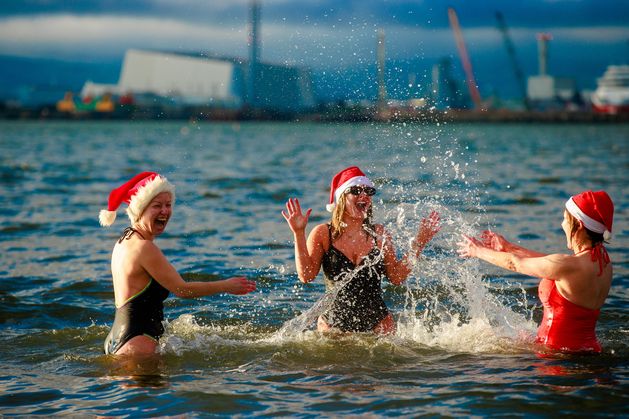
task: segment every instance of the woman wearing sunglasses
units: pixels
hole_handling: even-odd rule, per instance
[[[372,196],[377,192],[373,184],[357,166],[351,166],[335,175],[331,182],[330,201],[326,208],[332,215],[331,222],[314,226],[306,241],[305,231],[312,209],[308,209],[304,214],[297,199],[290,198],[282,214],[294,235],[296,268],[300,281],[306,283],[312,281],[322,268],[327,290],[335,297],[318,320],[318,331],[337,330],[348,332],[373,332],[381,334],[395,333],[395,323],[382,297],[381,280],[386,277],[395,285],[401,284],[411,272],[411,259],[417,258],[425,246],[439,230],[439,215],[433,211],[428,218],[424,219],[412,245],[411,253],[398,260],[390,235],[381,224],[372,224]]]

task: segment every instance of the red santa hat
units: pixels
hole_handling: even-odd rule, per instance
[[[114,222],[116,218],[116,211],[123,202],[128,204],[127,212],[132,224],[138,221],[144,210],[157,195],[163,192],[168,192],[172,195],[173,204],[175,199],[174,186],[164,177],[154,172],[142,172],[117,188],[111,191],[108,201],[108,208],[100,211],[99,218],[101,226],[111,226]]]
[[[341,196],[347,189],[353,186],[361,186],[374,187],[374,185],[357,166],[352,166],[341,171],[334,176],[331,183],[329,203],[326,206],[327,211],[332,212]]]
[[[605,191],[585,191],[570,198],[565,205],[568,212],[577,219],[581,221],[587,229],[599,234],[603,234],[605,239],[609,239],[611,236],[613,219],[614,207],[612,200]]]

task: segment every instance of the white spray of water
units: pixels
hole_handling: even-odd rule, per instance
[[[403,184],[394,191],[393,207],[385,209],[385,226],[395,236],[401,252],[407,251],[421,219],[434,210],[440,214],[442,227],[415,266],[407,282],[404,306],[397,316],[398,337],[433,347],[439,347],[450,351],[473,352],[501,352],[518,351],[531,340],[535,327],[530,310],[521,315],[490,291],[490,284],[483,279],[483,264],[476,260],[462,260],[455,251],[462,234],[475,236],[478,232],[484,210],[479,198],[485,191],[475,190],[469,181],[475,161],[465,147],[461,147],[451,131],[438,128],[435,132],[419,135],[406,152],[409,156],[418,153],[417,164],[419,173],[430,174],[428,181]],[[526,292],[518,286],[520,298],[515,304],[518,308],[526,307]],[[402,170],[392,166],[388,170],[396,174]],[[442,139],[444,132],[448,136]]]
[[[520,352],[529,345],[536,327],[530,311],[519,313],[512,307],[527,307],[526,294],[521,288],[519,300],[514,303],[506,304],[490,291],[490,284],[483,279],[483,265],[478,261],[460,259],[455,250],[461,234],[476,235],[483,209],[476,197],[480,194],[469,186],[469,163],[455,160],[463,153],[455,153],[455,145],[443,146],[438,133],[431,136],[421,136],[412,142],[420,156],[417,162],[423,172],[432,174],[429,182],[412,181],[395,184],[395,176],[383,177],[383,187],[391,198],[374,202],[375,212],[380,214],[386,229],[393,237],[400,254],[407,252],[423,218],[433,210],[440,214],[442,229],[425,250],[423,255],[413,266],[413,271],[403,286],[403,304],[388,304],[397,324],[397,334],[393,337],[383,338],[395,345],[420,345],[454,352],[479,353],[499,353]],[[315,332],[317,319],[330,307],[338,293],[354,276],[349,274],[335,288],[324,293],[309,309],[284,323],[276,332],[262,336],[255,333],[233,338],[231,332],[197,325],[193,318],[182,316],[167,328],[167,339],[163,339],[162,349],[177,353],[183,348],[204,347],[216,340],[215,344],[267,346],[277,347],[304,342],[328,342],[329,336]],[[405,160],[396,156],[387,171],[391,173],[405,172],[394,165]],[[371,344],[381,341],[364,337]],[[471,212],[462,212],[461,207],[472,208]]]
[[[507,352],[516,350],[529,339],[536,327],[529,317],[518,313],[500,301],[489,289],[489,284],[482,280],[482,264],[475,260],[462,260],[454,251],[461,234],[474,234],[473,226],[465,223],[460,213],[434,203],[419,203],[405,208],[405,217],[396,217],[400,224],[397,231],[407,231],[405,218],[416,219],[420,211],[435,210],[441,214],[442,229],[426,253],[415,265],[412,273],[406,283],[406,293],[404,306],[398,315],[398,336],[429,346],[457,352]],[[526,294],[522,289],[521,298],[526,299]],[[520,304],[527,306],[525,301]]]
[[[462,234],[476,235],[483,209],[468,182],[469,163],[455,160],[459,155],[455,151],[456,144],[442,145],[438,132],[435,136],[418,137],[413,143],[422,155],[417,161],[433,174],[434,185],[399,184],[391,185],[393,198],[375,205],[384,208],[384,226],[394,237],[400,254],[409,251],[420,221],[433,210],[441,215],[442,229],[429,245],[422,257],[414,264],[412,272],[405,284],[405,297],[403,307],[390,307],[396,319],[397,328],[396,340],[408,341],[456,352],[508,352],[519,351],[531,341],[536,327],[531,312],[519,313],[490,292],[490,284],[483,280],[483,265],[475,260],[463,260],[456,254],[456,245]],[[319,315],[323,313],[332,302],[338,289],[324,295],[307,311],[285,323],[273,337],[278,341],[294,338],[311,328]],[[464,213],[456,209],[462,203],[473,209],[473,221],[466,220]],[[520,287],[520,299],[515,303],[517,307],[527,307],[526,292]],[[391,163],[390,173],[398,173],[399,169]],[[432,151],[432,156],[425,157],[425,151]]]

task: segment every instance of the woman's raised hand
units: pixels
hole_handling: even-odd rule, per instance
[[[420,228],[415,238],[415,245],[420,248],[422,248],[440,231],[441,227],[439,224],[440,220],[440,215],[436,211],[432,211],[428,217],[422,219],[421,223]]]
[[[426,245],[438,232],[442,228],[439,224],[440,216],[436,211],[432,211],[428,217],[422,219],[419,229],[411,245],[411,249],[417,258]]]
[[[304,232],[310,216],[312,209],[308,209],[304,215],[303,213],[298,199],[289,198],[286,204],[286,211],[282,210],[282,215],[286,220],[290,228],[295,234],[299,232]]]

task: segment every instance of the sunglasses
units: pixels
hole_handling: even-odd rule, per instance
[[[372,196],[376,194],[376,189],[372,187],[353,186],[348,189],[348,193],[357,196],[363,193],[368,196]]]

